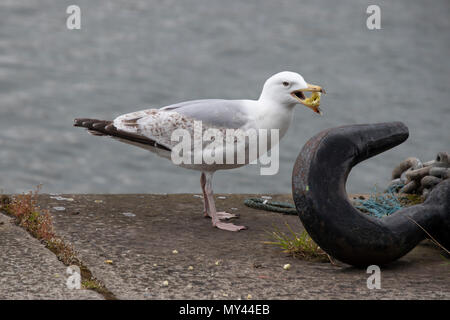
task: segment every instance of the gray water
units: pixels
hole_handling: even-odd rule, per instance
[[[73,117],[111,119],[121,114],[150,107],[158,107],[186,100],[205,98],[257,98],[265,80],[274,73],[285,70],[300,72],[308,82],[321,85],[328,91],[322,100],[323,118],[303,107],[297,107],[293,124],[280,145],[280,170],[277,176],[260,176],[258,167],[252,166],[217,173],[214,182],[215,192],[290,193],[291,171],[297,154],[309,137],[326,128],[347,124],[379,122],[397,120],[405,122],[410,130],[410,137],[403,145],[359,165],[350,176],[348,189],[352,192],[371,191],[376,183],[381,187],[387,184],[392,168],[409,155],[431,160],[438,151],[449,150],[450,99],[450,66],[448,62],[450,45],[450,2],[446,0],[424,1],[322,1],[266,0],[262,1],[174,0],[155,1],[135,0],[122,1],[0,0],[0,188],[5,192],[24,192],[42,183],[44,192],[80,193],[141,193],[200,192],[199,173],[175,167],[169,162],[143,150],[108,139],[90,136],[84,130],[72,127]],[[371,31],[366,28],[366,8],[370,3],[381,6],[381,30]],[[72,4],[81,6],[81,30],[67,30],[65,9]]]

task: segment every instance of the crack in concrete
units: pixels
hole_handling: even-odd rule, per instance
[[[105,286],[104,282],[94,276],[90,270],[83,262],[78,255],[74,255],[70,265],[61,259],[61,255],[64,253],[61,251],[69,247],[70,247],[70,243],[64,242],[64,248],[56,247],[51,247],[44,241],[36,238],[28,229],[17,224],[16,221],[17,217],[1,208],[0,213],[6,216],[13,218],[16,225],[26,231],[30,235],[34,238],[38,240],[44,247],[55,255],[58,260],[66,266],[73,265],[77,265],[80,269],[80,273],[82,283],[89,283],[91,286],[84,286],[86,290],[91,290],[96,292],[102,296],[106,300],[118,300],[118,298]],[[62,239],[60,236],[56,235],[58,238]]]

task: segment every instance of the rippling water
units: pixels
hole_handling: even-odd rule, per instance
[[[290,192],[291,171],[298,152],[308,138],[325,128],[347,124],[401,120],[410,128],[410,139],[397,148],[358,166],[349,178],[349,191],[369,191],[376,183],[383,187],[387,182],[392,168],[405,157],[414,155],[429,161],[438,151],[449,150],[450,85],[450,4],[447,0],[425,1],[380,1],[382,30],[370,31],[365,26],[367,6],[373,2],[352,0],[340,1],[221,1],[217,0],[159,1],[134,0],[124,1],[77,1],[82,11],[82,29],[70,31],[65,27],[66,7],[76,1],[21,1],[1,1],[0,5],[0,189],[6,192],[23,192],[42,182],[45,192],[84,193],[128,193],[199,192],[199,174],[173,166],[170,162],[142,150],[107,139],[90,136],[81,129],[71,127],[74,117],[112,118],[123,113],[199,98],[257,98],[266,78],[282,70],[298,71],[310,82],[322,85],[328,93],[323,99],[324,118],[303,107],[297,108],[293,124],[280,146],[280,173],[275,176],[260,176],[258,167],[252,166],[217,173],[214,184],[216,192]]]

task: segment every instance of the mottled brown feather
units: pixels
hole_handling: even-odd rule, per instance
[[[102,120],[94,119],[81,118],[74,120],[74,126],[79,127],[83,127],[87,129],[89,133],[98,136],[108,136],[115,137],[146,145],[149,145],[163,150],[172,151],[166,147],[147,137],[140,135],[126,132],[119,130],[114,126],[113,121]]]

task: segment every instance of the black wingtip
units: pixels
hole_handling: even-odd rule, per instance
[[[74,120],[73,126],[79,127],[83,127],[83,122],[89,119],[81,118],[77,118],[75,119]]]

